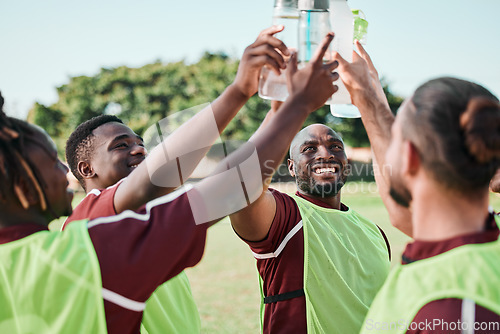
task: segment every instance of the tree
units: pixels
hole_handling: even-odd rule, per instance
[[[113,68],[103,68],[94,76],[80,76],[70,78],[69,82],[57,88],[59,99],[55,104],[48,106],[36,103],[30,113],[30,121],[45,128],[58,144],[63,142],[80,123],[100,114],[118,112],[118,116],[137,133],[142,134],[147,128],[175,112],[212,101],[217,98],[234,79],[240,61],[232,59],[223,53],[210,53],[206,52],[197,63],[187,64],[183,61],[164,64],[158,61],[138,68],[131,68],[124,66]],[[270,101],[260,99],[257,94],[250,99],[223,133],[223,140],[246,141],[261,123],[270,107]],[[341,133],[348,144],[356,146],[365,146],[369,144],[360,119],[336,119],[330,113],[329,106],[325,106],[309,116],[305,125],[316,123],[328,124]],[[392,108],[397,108],[403,99],[390,93],[389,86],[385,83],[384,88]]]

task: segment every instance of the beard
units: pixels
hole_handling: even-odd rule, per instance
[[[340,192],[341,188],[345,185],[348,175],[344,171],[344,167],[341,172],[339,177],[332,182],[326,182],[318,183],[311,175],[311,171],[307,174],[299,174],[295,170],[295,174],[301,176],[297,176],[296,181],[297,187],[304,193],[316,197],[324,198],[329,197],[334,197]]]
[[[408,208],[411,200],[411,195],[407,192],[401,193],[394,188],[392,186],[390,189],[390,195],[395,202],[400,205],[406,208]]]
[[[389,193],[390,195],[396,203],[406,208],[408,208],[412,199],[412,197],[407,187],[405,186],[400,177],[393,175],[390,179],[390,188]]]

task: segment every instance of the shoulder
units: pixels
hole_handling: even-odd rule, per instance
[[[93,219],[101,217],[105,217],[115,215],[116,211],[114,205],[114,196],[119,184],[117,184],[102,190],[94,189],[87,193],[80,203],[75,207],[71,215],[67,219],[61,229],[66,229],[67,224],[77,220],[88,219]]]
[[[276,201],[281,203],[284,205],[290,205],[291,203],[295,203],[295,201],[292,196],[289,195],[285,193],[272,188],[268,188],[269,192],[273,195]]]
[[[247,242],[255,252],[267,252],[275,249],[300,222],[302,218],[296,202],[291,196],[287,194],[274,189],[268,189],[275,199],[276,203],[276,211],[270,228],[268,234],[265,239],[257,242]]]
[[[275,216],[273,220],[273,225],[280,224],[290,219],[295,220],[294,216],[300,217],[299,208],[295,199],[291,196],[287,194],[271,188],[269,190],[273,196],[276,202],[276,212]]]

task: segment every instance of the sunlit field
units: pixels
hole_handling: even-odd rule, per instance
[[[192,290],[200,312],[202,324],[202,333],[258,333],[260,328],[259,317],[259,307],[260,299],[256,266],[248,246],[237,237],[230,226],[228,219],[224,219],[216,225],[210,228],[208,234],[205,254],[201,262],[194,268],[186,269],[191,283]],[[389,224],[387,213],[378,194],[374,183],[350,182],[343,188],[342,201],[348,206],[369,218],[381,227],[387,235],[391,244],[393,264],[399,261],[401,253],[409,239]],[[295,192],[295,185],[291,183],[275,184],[273,187],[285,192],[291,193]],[[496,194],[491,194],[491,205],[496,211],[500,211],[500,196]],[[52,223],[51,228],[56,228],[64,219]],[[78,204],[82,196],[75,197],[74,205]]]

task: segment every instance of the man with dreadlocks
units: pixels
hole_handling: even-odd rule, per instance
[[[72,214],[71,202],[73,195],[67,188],[67,167],[58,159],[56,148],[48,135],[41,129],[19,120],[7,117],[2,111],[0,115],[0,170],[1,174],[0,231],[0,305],[0,333],[103,333],[107,331],[117,333],[137,332],[145,300],[161,282],[175,276],[185,268],[196,264],[202,256],[207,224],[199,225],[192,223],[192,214],[188,211],[175,211],[179,207],[185,207],[187,197],[177,195],[161,199],[159,204],[151,209],[149,221],[139,223],[136,219],[117,217],[115,224],[88,224],[84,221],[76,222],[63,232],[52,233],[46,230],[48,223],[55,218]],[[114,243],[114,227],[132,225],[137,228],[129,237]],[[125,244],[133,257],[119,264],[109,261],[115,251],[124,253]],[[157,254],[180,254],[175,261],[149,261]],[[149,281],[137,274],[133,261],[137,259],[149,274]],[[128,299],[116,294],[122,289],[135,292]],[[131,240],[141,234],[145,244],[141,247]],[[166,214],[174,218],[167,224],[161,224]],[[130,277],[135,278],[124,283],[116,277]],[[112,286],[113,291],[108,289],[110,282],[120,282]]]
[[[330,33],[323,41],[315,55],[304,69],[297,70],[297,55],[292,53],[287,77],[290,95],[271,122],[258,132],[249,144],[228,157],[218,165],[219,169],[238,176],[236,169],[245,164],[249,172],[256,171],[258,177],[247,177],[237,184],[230,178],[215,176],[151,201],[139,212],[125,211],[118,215],[71,223],[64,232],[51,232],[47,230],[48,223],[54,218],[70,214],[72,195],[67,189],[66,168],[57,157],[56,147],[44,131],[24,122],[10,118],[0,111],[1,200],[0,205],[0,285],[0,333],[138,333],[145,302],[159,285],[180,273],[184,268],[195,265],[203,254],[207,225],[202,223],[218,221],[222,216],[204,215],[211,207],[214,193],[221,187],[241,193],[243,185],[247,190],[261,185],[261,169],[277,168],[293,136],[310,113],[320,107],[338,89],[332,84],[339,76],[332,72],[337,66],[336,62],[323,63],[323,57],[333,37]],[[116,238],[116,226],[133,231]],[[127,254],[127,261],[112,261],[114,254]],[[234,197],[217,198],[215,203],[230,198],[225,204],[232,204]],[[245,149],[251,147],[253,160],[247,158]],[[192,211],[177,208],[186,208],[186,201],[190,202]],[[124,277],[134,277],[134,280],[120,280]],[[193,198],[202,202],[192,202]],[[141,275],[146,271],[148,276]]]

